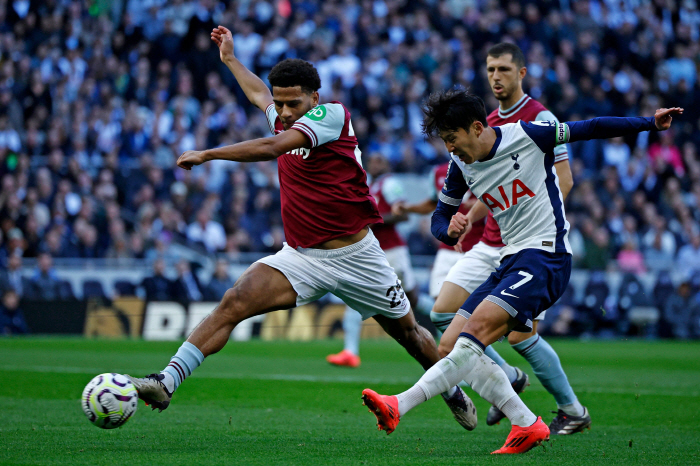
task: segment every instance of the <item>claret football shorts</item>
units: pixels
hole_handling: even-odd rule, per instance
[[[356,310],[366,319],[378,314],[394,319],[401,318],[410,311],[410,305],[401,283],[371,230],[362,240],[346,247],[330,250],[307,248],[292,248],[285,243],[284,248],[274,255],[268,256],[257,261],[280,271],[289,280],[297,294],[297,306],[310,303],[331,292],[352,308]]]

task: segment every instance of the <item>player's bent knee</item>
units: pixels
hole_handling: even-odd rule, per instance
[[[536,330],[529,333],[517,332],[511,332],[508,336],[508,341],[510,345],[514,345],[522,342],[537,334]]]
[[[243,320],[247,317],[245,314],[249,304],[245,302],[246,300],[244,295],[238,287],[234,286],[226,291],[221,302],[215,311],[224,315],[229,320],[232,322],[237,323]]]

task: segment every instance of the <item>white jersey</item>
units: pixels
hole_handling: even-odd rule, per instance
[[[453,155],[453,160],[461,170],[469,188],[491,211],[500,228],[503,241],[506,245],[500,252],[502,258],[525,249],[538,249],[550,252],[572,253],[568,238],[569,224],[566,220],[561,190],[554,164],[555,160],[554,147],[567,141],[566,135],[558,135],[559,129],[567,130],[566,125],[548,121],[539,121],[528,123],[520,122],[494,127],[497,138],[491,153],[483,160],[467,165]]]

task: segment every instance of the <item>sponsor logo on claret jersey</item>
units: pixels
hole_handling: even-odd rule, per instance
[[[301,158],[306,159],[310,154],[310,149],[306,148],[299,148],[297,149],[292,150],[288,153],[291,155],[300,155],[304,156]]]

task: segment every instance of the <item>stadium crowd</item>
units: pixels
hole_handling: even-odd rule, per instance
[[[201,149],[268,135],[264,115],[251,106],[220,59],[208,33],[218,23],[233,29],[236,56],[263,79],[275,63],[290,56],[313,61],[322,77],[322,101],[339,100],[352,110],[354,127],[364,154],[383,153],[397,172],[425,173],[448,158],[442,143],[421,135],[421,101],[432,91],[462,84],[484,98],[489,111],[497,107],[485,77],[485,52],[491,44],[505,40],[517,43],[526,54],[528,71],[523,87],[563,121],[605,116],[651,115],[658,106],[683,106],[686,110],[670,131],[625,139],[575,143],[570,149],[575,185],[566,203],[576,268],[637,273],[675,268],[691,275],[700,265],[700,81],[696,73],[700,57],[700,9],[696,0],[630,0],[568,1],[428,0],[298,1],[134,0],[85,2],[64,0],[0,0],[0,260],[4,265],[14,256],[141,258],[167,258],[173,241],[186,242],[232,259],[242,252],[275,252],[284,241],[275,161],[247,165],[216,161],[190,171],[176,169],[175,160],[184,150]],[[435,241],[424,228],[411,234],[410,245],[414,253],[434,253]]]

